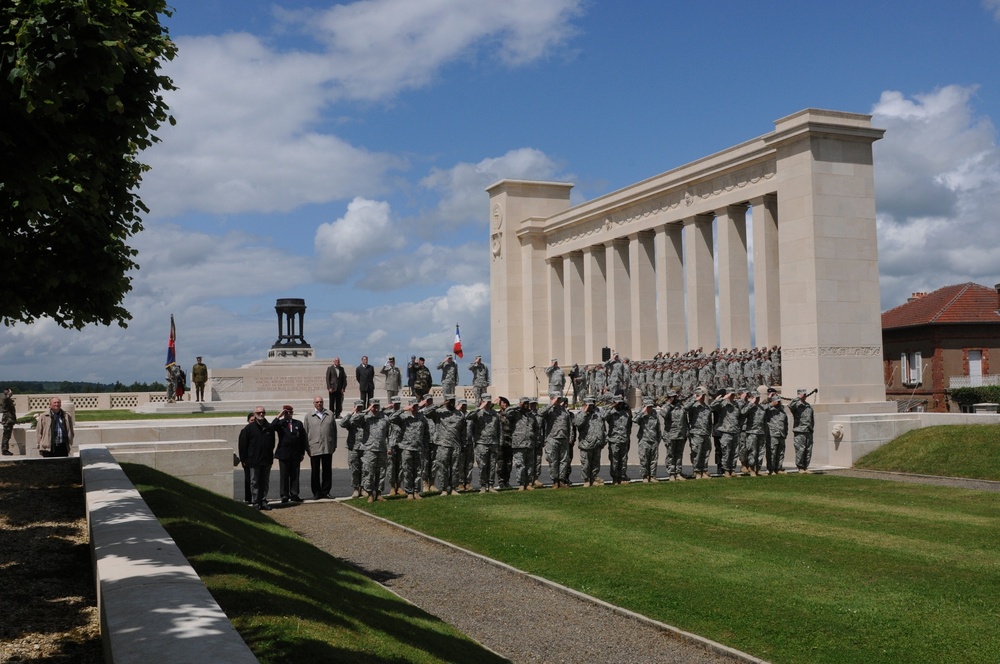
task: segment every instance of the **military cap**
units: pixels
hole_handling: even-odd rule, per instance
[[[292,405],[287,404],[282,406],[282,410],[287,411],[290,413],[294,412],[293,409]]]
[[[391,403],[395,404],[400,403],[402,403],[402,397],[398,396],[393,396],[391,399]]]
[[[492,398],[490,394],[485,393],[481,395],[480,400],[483,401],[490,401]]]
[[[621,395],[617,394],[613,396],[612,401],[615,403],[620,403],[625,401],[624,397]]]
[[[379,406],[381,405],[381,401],[380,398],[372,398],[370,401],[370,405]]]
[[[655,406],[653,398],[649,397],[644,397],[642,403],[644,407],[649,406]]]
[[[458,399],[456,403],[456,404],[460,406],[463,405],[468,405],[468,401],[465,399]]]
[[[587,404],[594,404],[597,402],[596,401],[595,397],[591,396],[587,396],[585,397],[584,398],[584,403]]]
[[[354,406],[363,406],[364,404],[363,400],[357,399],[355,400],[354,401]]]
[[[666,396],[669,398],[678,396],[677,392],[673,390],[671,390],[667,392]]]
[[[802,395],[807,394],[807,390],[803,388],[800,388],[796,390],[797,395]]]
[[[523,396],[519,398],[519,404],[530,403],[530,398],[526,396]]]
[[[535,397],[533,397],[529,399],[529,402],[533,404],[538,404],[538,399]]]

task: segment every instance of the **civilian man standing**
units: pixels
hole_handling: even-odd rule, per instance
[[[2,456],[8,456],[13,455],[9,447],[12,434],[17,419],[16,410],[11,388],[6,388],[0,398],[0,423],[2,423],[3,432],[2,437]]]
[[[275,434],[265,417],[266,413],[262,405],[254,409],[253,418],[240,433],[238,447],[241,464],[250,470],[251,502],[256,510],[272,510],[267,501],[270,473],[274,458]]]
[[[325,498],[331,498],[330,492],[332,487],[332,456],[337,446],[337,430],[335,417],[331,411],[324,408],[324,403],[322,397],[315,397],[313,401],[314,411],[307,416],[303,423],[307,439],[307,453],[310,457],[311,469],[311,487],[314,500]]]
[[[330,407],[334,414],[334,417],[340,419],[342,410],[344,393],[347,382],[346,373],[344,369],[341,365],[339,357],[335,357],[331,366],[327,368],[326,377],[326,385],[328,390]]]
[[[363,409],[367,409],[369,403],[374,395],[374,368],[368,364],[368,356],[362,356],[360,365],[355,368],[356,379],[359,385],[360,397],[363,403]]]
[[[50,400],[50,406],[49,410],[40,414],[37,419],[36,435],[38,451],[42,457],[69,457],[74,437],[73,420],[72,416],[61,409],[61,399],[53,396]]]

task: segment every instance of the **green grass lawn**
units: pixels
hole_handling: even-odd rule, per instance
[[[602,599],[775,662],[1000,662],[1000,494],[830,476],[812,475],[575,489],[423,500],[419,503],[395,500],[364,507],[374,513]]]
[[[400,662],[504,662],[447,624],[404,601],[260,513],[238,503],[141,465],[122,464],[124,470],[193,566],[261,663]]]
[[[139,413],[129,410],[76,410],[76,422],[111,421],[168,419],[186,419],[232,417],[246,417],[247,412],[219,412],[189,413]]]
[[[857,461],[856,468],[993,480],[1000,480],[1000,425],[953,425],[928,427],[907,432]]]

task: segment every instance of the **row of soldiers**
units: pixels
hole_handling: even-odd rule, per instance
[[[381,500],[387,480],[392,494],[420,500],[422,492],[439,492],[447,496],[471,490],[474,465],[479,467],[480,493],[510,488],[512,476],[518,490],[531,490],[541,485],[540,477],[543,454],[548,463],[553,488],[568,488],[575,449],[578,453],[584,487],[605,484],[599,476],[602,452],[607,447],[612,484],[628,483],[627,462],[634,427],[643,482],[655,482],[660,444],[665,445],[665,464],[669,480],[682,480],[683,450],[688,444],[695,479],[708,478],[708,456],[713,439],[718,475],[736,477],[735,462],[739,459],[741,474],[782,473],[788,422],[783,399],[794,418],[796,466],[806,472],[811,458],[813,417],[806,390],[800,390],[796,400],[782,397],[772,390],[764,398],[757,390],[724,388],[711,397],[708,389],[700,385],[687,400],[669,390],[661,407],[650,397],[644,397],[641,409],[633,412],[620,394],[613,397],[609,406],[599,406],[594,396],[586,395],[581,408],[570,410],[567,398],[553,393],[548,404],[539,408],[538,400],[522,396],[515,408],[504,396],[495,400],[486,393],[471,411],[466,400],[447,395],[443,404],[434,405],[431,396],[419,400],[394,396],[385,410],[376,398],[365,409],[362,401],[356,401],[353,410],[339,423],[347,432],[348,463],[352,473],[353,499],[365,495],[369,502]]]
[[[672,387],[678,387],[683,394],[691,394],[699,384],[714,393],[728,385],[770,385],[781,384],[781,351],[779,346],[749,350],[717,349],[705,354],[701,348],[683,353],[666,354],[658,353],[652,360],[632,361],[627,357],[623,359],[615,352],[607,362],[583,366],[573,365],[569,374],[578,399],[584,395],[600,396],[610,394],[627,394],[629,389],[637,389],[644,396],[662,399]]]

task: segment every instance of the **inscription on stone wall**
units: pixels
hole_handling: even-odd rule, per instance
[[[255,380],[257,391],[299,391],[315,389],[322,387],[325,379],[322,377],[295,377],[288,376],[284,377],[260,377]]]

